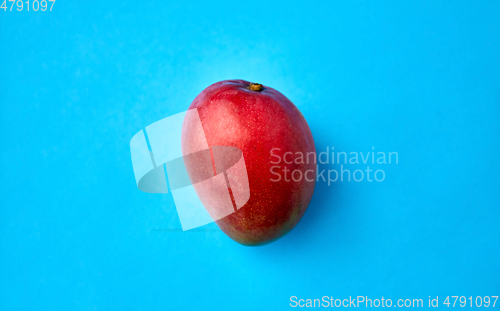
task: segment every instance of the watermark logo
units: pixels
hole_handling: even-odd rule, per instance
[[[234,212],[245,205],[250,197],[250,192],[247,172],[243,155],[239,148],[228,146],[209,146],[202,125],[197,109],[189,110],[160,120],[148,126],[133,136],[130,142],[130,147],[133,169],[138,188],[142,191],[150,193],[167,193],[171,192],[183,230],[192,229],[220,219]],[[182,148],[181,140],[184,133],[185,149]]]

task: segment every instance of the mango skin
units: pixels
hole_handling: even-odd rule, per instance
[[[293,103],[277,90],[266,86],[258,87],[259,91],[252,90],[251,83],[243,80],[226,80],[215,83],[204,90],[192,101],[189,109],[197,108],[206,138],[209,146],[233,146],[239,148],[243,153],[247,170],[250,189],[250,199],[242,208],[216,222],[220,229],[232,239],[244,245],[260,245],[269,243],[283,236],[296,226],[304,214],[313,196],[316,178],[316,165],[312,155],[307,153],[315,152],[314,140],[308,124],[301,113]],[[183,150],[188,149],[186,136],[194,135],[186,125],[183,129],[182,142]],[[299,173],[295,173],[295,181],[290,177],[293,170],[300,170],[303,177],[299,180]],[[296,160],[301,152],[303,156],[304,161]],[[285,157],[288,163],[284,162],[283,155],[287,152],[292,152]],[[288,170],[287,182],[285,179],[284,169]],[[305,171],[309,171],[306,179],[304,175]]]

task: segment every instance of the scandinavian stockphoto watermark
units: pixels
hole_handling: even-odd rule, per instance
[[[279,148],[273,148],[270,152],[272,166],[270,170],[273,176],[270,181],[277,182],[298,182],[304,179],[309,182],[327,182],[328,186],[336,182],[360,182],[364,181],[371,182],[383,182],[386,178],[386,173],[382,166],[387,165],[397,165],[399,162],[399,156],[397,152],[392,152],[378,151],[373,146],[371,151],[363,152],[356,152],[336,151],[334,147],[327,146],[326,149],[318,154],[315,152],[293,152],[289,151],[285,152]],[[316,165],[316,176],[314,176],[314,171],[310,169],[304,171],[298,168],[291,170],[289,165],[300,165],[302,164],[312,164]],[[325,168],[319,165],[332,165],[333,167]]]
[[[381,307],[414,308],[420,308],[427,307],[431,308],[444,307],[486,307],[490,307],[494,308],[499,296],[440,296],[428,296],[428,298],[394,299],[379,297],[375,298],[366,296],[352,296],[340,298],[329,296],[323,296],[321,299],[317,298],[300,298],[296,296],[291,296],[289,305],[293,308],[297,307],[302,308],[332,307],[341,308],[377,308]]]

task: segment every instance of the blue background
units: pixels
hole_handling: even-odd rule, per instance
[[[0,310],[156,310],[205,309],[259,310],[289,308],[290,296],[303,298],[366,296],[370,298],[411,299],[451,295],[500,295],[500,172],[498,161],[500,142],[500,1],[339,2],[250,2],[56,1],[52,12],[0,12],[1,197],[0,220]],[[331,186],[319,181],[310,207],[297,227],[283,238],[267,246],[251,248],[234,243],[213,225],[182,233],[171,196],[142,193],[136,186],[129,153],[129,140],[140,129],[164,117],[184,111],[199,92],[218,80],[240,78],[274,87],[293,101],[301,109],[313,132],[318,152],[329,146],[339,151],[366,151],[399,152],[399,164],[379,166],[387,173],[384,182],[338,182]]]

